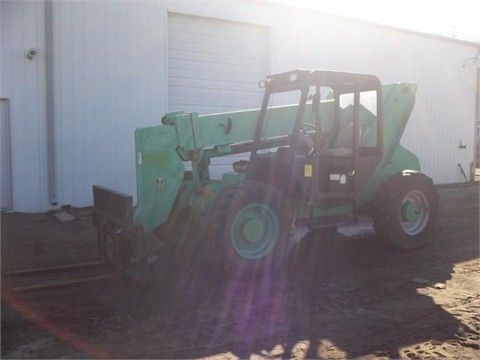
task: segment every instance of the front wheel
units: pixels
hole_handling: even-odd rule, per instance
[[[290,208],[282,193],[272,186],[257,181],[246,181],[233,185],[225,190],[216,200],[207,217],[205,225],[203,250],[205,257],[215,265],[221,266],[221,271],[229,275],[250,274],[274,270],[282,264],[288,253],[288,240],[291,227],[291,213]]]
[[[438,220],[439,212],[439,196],[431,179],[423,174],[415,172],[405,172],[394,175],[385,182],[378,193],[375,201],[374,228],[378,236],[394,247],[405,250],[421,247],[428,243],[431,239]]]

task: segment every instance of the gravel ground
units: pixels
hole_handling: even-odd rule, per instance
[[[479,202],[477,185],[441,187],[442,212],[434,243],[424,248],[408,252],[393,252],[382,246],[372,231],[364,231],[361,236],[332,235],[318,231],[307,234],[293,252],[290,261],[275,279],[266,279],[221,281],[207,277],[191,281],[170,263],[168,251],[162,253],[155,264],[139,270],[149,281],[149,286],[143,287],[118,279],[90,282],[73,287],[31,292],[11,292],[16,287],[61,280],[66,275],[58,273],[26,278],[5,276],[7,270],[64,264],[93,260],[97,254],[95,233],[89,209],[72,209],[75,220],[63,223],[51,214],[2,213],[1,248],[2,271],[1,358],[139,358],[280,359],[284,358],[355,359],[480,359],[479,344],[480,290],[479,231]],[[104,273],[109,270],[99,266],[92,273],[82,272],[83,276]]]

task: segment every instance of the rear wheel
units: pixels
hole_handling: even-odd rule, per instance
[[[414,172],[406,172],[394,175],[384,183],[379,192],[375,201],[374,224],[374,228],[378,236],[394,247],[405,250],[421,247],[428,243],[431,239],[438,220],[439,210],[439,197],[431,179],[423,174]]]
[[[205,258],[211,261],[229,275],[254,274],[265,271],[273,271],[281,265],[288,254],[288,241],[291,225],[291,213],[290,208],[282,193],[275,188],[267,184],[253,181],[245,181],[234,185],[225,190],[216,200],[207,217],[205,224],[203,249]]]

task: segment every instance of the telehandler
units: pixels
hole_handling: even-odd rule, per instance
[[[137,191],[137,205],[133,206],[132,197],[100,186],[93,186],[94,202],[94,220],[101,242],[108,238],[121,238],[140,254],[146,240],[154,234],[165,242],[177,242],[176,246],[188,246],[171,229],[184,229],[194,218],[200,220],[194,237],[197,242],[193,256],[220,268],[227,274],[241,270],[249,272],[276,268],[284,262],[292,246],[295,232],[303,228],[333,227],[358,221],[359,216],[373,218],[376,237],[399,249],[411,249],[425,245],[431,239],[439,213],[439,198],[432,180],[421,172],[418,158],[399,143],[415,102],[416,85],[408,83],[382,84],[374,75],[322,70],[295,70],[270,76],[259,84],[266,89],[260,109],[205,115],[183,112],[168,112],[158,126],[140,128],[135,131],[135,144]],[[214,180],[211,159],[225,156],[233,162],[233,169]],[[297,99],[294,105],[272,106],[275,99]],[[248,160],[238,160],[238,154],[247,154]]]

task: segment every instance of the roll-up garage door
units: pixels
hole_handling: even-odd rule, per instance
[[[169,14],[168,31],[168,83],[169,111],[181,110],[203,114],[260,107],[263,92],[258,87],[258,82],[266,77],[267,65],[267,28],[260,26],[194,16],[175,14]]]
[[[170,13],[168,24],[168,97],[169,111],[179,111],[197,112],[201,115],[205,114],[255,108],[260,108],[264,91],[258,87],[258,82],[267,76],[268,33],[265,27],[222,20]],[[218,180],[223,173],[232,171],[232,163],[237,160],[249,158],[247,154],[212,159],[210,177]]]

